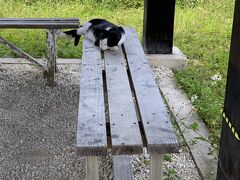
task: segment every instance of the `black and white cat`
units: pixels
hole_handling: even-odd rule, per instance
[[[106,20],[102,19],[93,19],[89,21],[80,26],[78,29],[64,32],[66,35],[71,36],[75,38],[75,43],[74,41],[75,46],[77,46],[79,42],[81,35],[83,35],[88,39],[92,41],[97,46],[102,50],[108,50],[106,49],[113,50],[117,50],[118,46],[122,45],[126,38],[124,30],[121,26],[114,25],[114,24]]]

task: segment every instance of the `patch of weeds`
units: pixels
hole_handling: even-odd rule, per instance
[[[150,160],[144,159],[143,162],[146,166],[149,165],[150,165]]]
[[[173,161],[171,155],[167,154],[166,153],[163,157],[163,160],[168,162],[172,162]]]
[[[175,43],[189,59],[188,67],[182,71],[176,72],[174,73],[180,87],[185,91],[192,102],[197,112],[204,121],[210,132],[210,136],[208,139],[211,143],[213,147],[217,147],[218,150],[220,136],[221,124],[222,120],[220,111],[223,105],[224,99],[229,53],[231,33],[234,1],[217,0],[219,1],[207,1],[201,4],[197,4],[193,7],[189,8],[186,3],[191,2],[191,0],[178,1],[186,4],[185,5],[184,12],[178,5],[176,9],[175,32]],[[220,75],[221,79],[216,82],[213,78],[216,75]]]
[[[178,175],[177,174],[176,170],[172,168],[170,168],[165,165],[165,169],[166,168],[164,172],[164,179],[167,180],[183,180],[183,178],[182,178]]]

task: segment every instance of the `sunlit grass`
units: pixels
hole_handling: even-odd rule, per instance
[[[233,11],[233,2],[219,0],[221,1],[212,1],[201,6],[193,8],[187,8],[183,9],[177,8],[175,27],[175,43],[187,56],[190,59],[188,68],[180,72],[176,73],[176,77],[180,86],[186,91],[189,97],[196,96],[198,97],[193,103],[197,111],[211,131],[212,135],[212,142],[218,144],[222,120],[220,115],[220,111],[223,105],[227,72],[230,43]],[[211,78],[214,75],[219,73],[222,77],[222,80],[214,82]]]
[[[73,17],[80,18],[80,22],[84,22],[93,18],[104,18],[109,20],[117,24],[125,26],[134,26],[140,35],[142,31],[142,26],[143,20],[142,15],[143,11],[141,7],[137,8],[127,8],[129,9],[117,8],[113,10],[105,8],[105,6],[101,4],[98,6],[85,3],[86,4],[81,3],[77,1],[55,3],[43,2],[38,1],[30,5],[16,1],[17,2],[9,1],[4,1],[0,0],[0,5],[3,11],[0,13],[0,17],[19,17],[26,18],[49,17]],[[11,29],[0,29],[0,35],[4,37],[23,49],[27,52],[36,57],[44,57],[46,49],[45,42],[46,36],[44,30],[27,30],[17,29],[19,30]],[[59,57],[70,58],[81,58],[81,42],[79,47],[74,47],[73,43],[68,41],[67,39],[60,39],[57,41],[58,49],[57,47]],[[16,55],[6,48],[0,45],[0,57],[16,56]]]

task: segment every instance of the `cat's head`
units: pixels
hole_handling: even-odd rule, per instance
[[[118,48],[118,46],[122,45],[126,38],[125,33],[122,27],[117,27],[119,28],[112,28],[103,32],[101,39],[99,43],[99,48],[102,50],[106,50],[108,49],[113,50],[117,50]]]

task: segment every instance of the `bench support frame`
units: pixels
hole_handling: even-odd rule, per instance
[[[31,29],[47,29],[47,61],[46,65],[43,63],[39,62],[34,58],[0,36],[0,43],[1,43],[9,48],[22,57],[31,62],[35,64],[39,67],[43,68],[44,72],[44,77],[48,78],[46,79],[46,85],[53,87],[55,84],[54,80],[55,78],[55,72],[57,71],[56,64],[56,39],[55,35],[56,33],[59,29],[63,29],[78,28],[80,23],[78,18],[0,18],[0,28]]]
[[[0,36],[0,43],[1,43],[7,47],[8,48],[9,48],[20,56],[20,57],[24,58],[29,61],[33,63],[39,67],[45,69],[46,67],[46,66],[37,60],[33,57],[22,50],[13,44],[11,43],[7,40]]]
[[[57,56],[56,53],[56,42],[55,29],[48,29],[47,32],[47,38],[46,42],[47,46],[47,53],[46,51],[47,57],[47,61],[46,66],[44,63],[40,62],[30,55],[21,49],[4,38],[0,36],[0,43],[1,43],[13,51],[21,57],[24,58],[30,62],[34,63],[38,67],[43,69],[44,71],[44,77],[47,78],[46,83],[47,86],[53,87],[55,84],[55,73],[57,72],[56,61]]]

